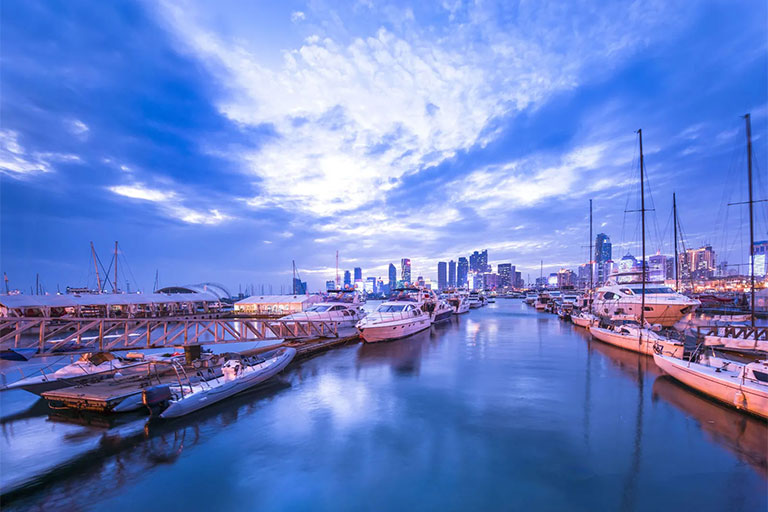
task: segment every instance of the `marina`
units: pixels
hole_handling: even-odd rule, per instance
[[[310,498],[318,508],[358,509],[374,497],[382,507],[392,508],[418,494],[426,505],[464,508],[491,507],[501,499],[513,506],[594,510],[596,496],[602,509],[643,509],[670,506],[757,510],[766,507],[768,423],[692,392],[663,375],[651,358],[593,340],[585,330],[515,299],[502,299],[407,338],[385,343],[368,344],[351,341],[291,364],[273,383],[170,422],[135,413],[104,415],[41,408],[33,395],[19,390],[4,393],[2,464],[16,467],[12,481],[4,480],[2,501],[6,510],[25,510],[32,502],[59,509],[71,509],[193,506],[194,494],[161,492],[180,473],[199,493],[214,492],[227,496],[229,509],[248,510],[255,496],[274,510],[307,506]],[[433,467],[434,492],[427,492],[414,476]],[[309,482],[300,492],[280,492],[295,475]],[[237,452],[239,463],[236,472],[214,470]],[[379,302],[365,304],[365,310],[375,310]],[[409,454],[405,469],[399,451]],[[686,486],[664,484],[684,479]],[[393,476],[382,481],[382,470]]]

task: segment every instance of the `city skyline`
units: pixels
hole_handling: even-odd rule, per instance
[[[642,10],[577,1],[558,10],[541,5],[369,6],[361,3],[352,9],[326,8],[302,2],[242,6],[175,3],[86,4],[30,1],[4,4],[2,126],[0,133],[0,270],[8,275],[9,286],[27,292],[39,280],[47,292],[95,283],[89,242],[93,242],[106,267],[114,240],[120,241],[120,288],[150,290],[157,274],[162,285],[220,281],[235,292],[241,284],[291,288],[293,259],[311,291],[336,278],[335,255],[339,250],[341,269],[363,268],[363,276],[387,277],[389,264],[409,255],[414,274],[436,280],[437,262],[467,257],[480,247],[489,249],[490,264],[511,263],[526,276],[536,277],[542,257],[546,274],[588,262],[588,199],[594,199],[594,230],[611,236],[614,253],[638,255],[636,215],[630,213],[636,179],[636,129],[643,128],[654,219],[648,222],[649,254],[672,253],[668,219],[674,191],[688,248],[711,244],[720,258],[738,265],[747,263],[743,211],[725,205],[745,200],[744,113],[752,112],[756,199],[765,199],[768,163],[768,54],[764,37],[767,8],[764,2],[645,5]],[[764,202],[756,204],[756,240],[768,239]]]

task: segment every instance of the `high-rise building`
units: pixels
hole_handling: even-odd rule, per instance
[[[447,286],[447,262],[438,262],[437,278],[438,282],[437,285],[438,290],[444,290]]]
[[[756,276],[765,276],[768,272],[768,241],[757,241],[753,243],[754,265],[754,272]]]
[[[470,255],[469,262],[469,270],[472,272],[478,272],[483,273],[490,272],[491,268],[488,264],[488,250],[484,250],[481,252],[475,251]]]
[[[508,288],[513,287],[513,277],[515,273],[515,267],[510,264],[512,263],[506,263],[497,265],[498,271],[499,281],[498,286],[504,288]]]
[[[423,277],[424,276],[418,276],[416,282],[417,286],[421,287],[425,287],[426,283]]]
[[[372,294],[376,293],[376,278],[374,277],[368,277],[365,282],[364,285],[364,291],[368,294]]]
[[[448,264],[448,286],[454,289],[457,285],[456,276],[456,263],[454,260],[450,260]]]
[[[612,259],[612,247],[609,236],[603,233],[599,233],[596,237],[594,258],[596,269],[597,284],[603,284],[608,277],[608,274],[605,274],[605,266],[604,264]]]
[[[326,282],[326,290],[332,290],[336,288],[336,285],[335,280],[329,280],[327,281]]]
[[[648,281],[653,282],[662,282],[669,278],[668,273],[668,262],[669,258],[665,255],[658,253],[648,258]]]
[[[362,271],[361,267],[355,267],[354,270],[354,278],[355,282],[362,281]]]
[[[307,283],[302,281],[298,278],[293,278],[293,294],[298,295],[302,295],[307,293]]]
[[[517,288],[524,288],[525,286],[524,282],[523,281],[522,275],[520,271],[515,271],[514,274],[514,287]]]
[[[388,282],[390,289],[394,288],[396,284],[397,278],[396,267],[391,263],[389,264],[388,273]]]
[[[707,245],[696,249],[689,249],[679,255],[679,263],[680,279],[708,279],[714,276],[716,270],[715,253],[711,246]]]
[[[405,285],[406,284],[411,283],[411,260],[407,258],[403,258],[401,261],[401,279]]]
[[[482,273],[483,283],[483,289],[488,290],[492,290],[496,289],[500,287],[500,275],[493,273]]]
[[[349,270],[345,270],[344,273],[344,287],[347,288],[351,287],[351,282],[352,284],[351,278],[351,274]]]
[[[457,287],[467,287],[469,283],[468,284],[469,264],[467,258],[463,257],[459,257],[457,267]]]
[[[562,289],[567,288],[574,288],[576,285],[576,274],[572,271],[568,269],[562,269],[557,272],[556,277],[557,275],[556,283],[557,287]]]

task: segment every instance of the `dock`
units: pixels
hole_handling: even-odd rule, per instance
[[[178,385],[179,379],[171,367],[165,367],[160,371],[154,371],[150,368],[135,371],[118,379],[106,379],[85,385],[79,385],[46,392],[41,395],[52,409],[73,409],[104,413],[112,413],[119,404],[128,399],[135,401],[147,387],[159,385]],[[294,361],[309,357],[339,346],[359,342],[359,335],[354,328],[340,330],[337,336],[285,341],[267,346],[240,351],[241,356],[250,357],[283,347],[292,347],[298,351]],[[221,376],[220,368],[195,368],[190,365],[183,365],[190,379],[201,379],[200,372],[207,378],[215,378]]]

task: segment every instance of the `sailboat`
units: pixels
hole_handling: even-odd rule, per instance
[[[621,324],[604,326],[594,325],[590,326],[590,333],[598,340],[618,347],[648,355],[653,355],[657,349],[662,353],[683,357],[684,343],[667,338],[648,328],[646,322],[646,278],[647,270],[646,266],[645,207],[644,174],[644,163],[642,130],[638,130],[640,158],[641,223],[642,239],[642,258],[641,262],[642,272],[640,287],[635,286],[639,295],[639,325],[633,321]],[[599,291],[594,304],[596,313],[601,306],[600,300],[605,299],[608,292]],[[626,318],[634,320],[637,316],[633,315]],[[615,312],[612,318],[617,319]]]
[[[718,337],[718,343],[713,343],[711,339],[705,341],[705,349],[694,353],[688,361],[662,354],[654,354],[654,362],[666,373],[683,383],[711,397],[740,409],[768,418],[768,358],[750,362],[742,362],[732,358],[719,357],[712,348],[713,345],[732,351],[739,352],[737,344],[752,344],[750,355],[766,354],[759,350],[761,346],[755,326],[754,307],[754,237],[752,179],[752,153],[750,115],[745,115],[747,137],[750,225],[751,284],[752,302],[752,330],[755,336],[754,341],[743,339]]]

